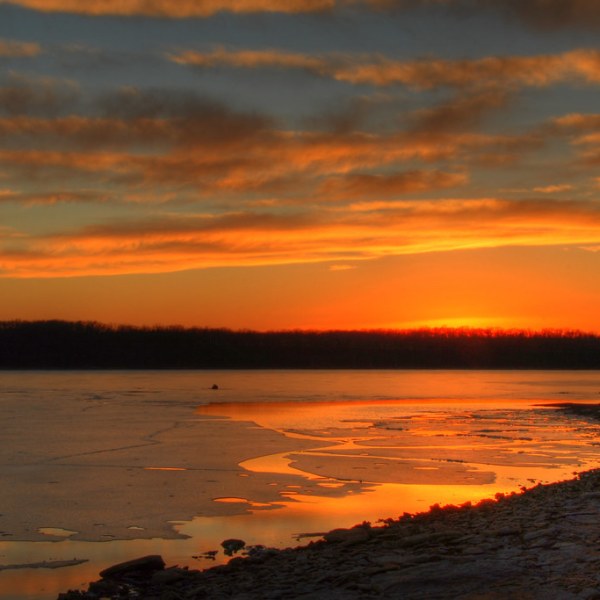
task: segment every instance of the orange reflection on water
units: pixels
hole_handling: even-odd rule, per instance
[[[492,401],[479,398],[470,398],[458,401],[453,395],[460,394],[462,380],[459,376],[458,383],[449,379],[448,398],[405,400],[385,399],[293,402],[279,401],[253,402],[219,402],[200,405],[196,409],[197,414],[215,417],[223,417],[238,421],[252,421],[266,428],[294,432],[297,427],[307,425],[329,427],[334,423],[343,423],[351,419],[356,429],[370,426],[374,417],[385,415],[391,415],[397,418],[426,419],[428,423],[445,421],[449,415],[460,414],[466,411],[491,409],[490,407],[511,409],[528,408],[532,403],[518,399],[496,399]],[[475,392],[484,391],[487,386],[480,382]]]
[[[153,470],[160,471],[184,471],[188,470],[186,468],[176,467],[154,467],[150,466],[152,467],[144,467],[144,470],[148,470],[153,471]]]
[[[508,492],[535,481],[553,481],[571,476],[575,469],[583,470],[600,464],[600,450],[592,442],[594,438],[593,425],[578,423],[552,411],[537,409],[525,402],[517,400],[487,402],[480,400],[461,402],[454,400],[417,401],[366,400],[347,402],[308,402],[223,403],[199,407],[198,413],[252,422],[291,437],[300,437],[315,441],[315,446],[304,450],[259,456],[242,462],[240,466],[250,471],[286,475],[302,475],[313,482],[321,478],[330,485],[336,482],[356,482],[371,489],[357,500],[363,511],[376,505],[386,516],[390,506],[390,495],[407,511],[427,508],[422,501],[413,502],[414,496],[425,496],[430,503],[453,503],[490,497],[499,492]],[[386,488],[380,504],[372,502],[382,487],[389,485],[409,486],[399,495]],[[356,491],[348,490],[343,501],[336,499],[336,514],[352,503],[347,498]],[[318,505],[324,510],[331,499],[318,496]]]
[[[0,575],[0,597],[8,599],[13,598],[37,600],[41,598],[56,598],[58,592],[70,589],[83,589],[90,582],[98,579],[98,566],[89,564],[61,569],[19,569],[11,571],[3,571]]]
[[[85,589],[90,582],[99,579],[99,571],[116,563],[149,554],[172,554],[173,541],[154,539],[109,541],[105,542],[86,542],[67,540],[59,542],[34,542],[32,551],[31,545],[12,542],[0,542],[0,554],[2,563],[21,565],[20,568],[0,570],[0,599],[36,600],[56,598],[59,592],[64,592],[70,589]],[[36,552],[42,553],[48,561],[59,560],[69,561],[75,558],[85,559],[89,562],[60,568],[24,568],[24,565],[39,561],[32,555]]]

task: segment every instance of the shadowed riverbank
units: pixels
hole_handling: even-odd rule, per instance
[[[59,595],[60,600],[103,598],[122,598],[257,599],[299,598],[324,599],[395,598],[410,599],[497,599],[506,598],[537,599],[600,599],[600,555],[597,551],[600,539],[600,469],[581,474],[570,481],[536,487],[473,505],[433,507],[429,512],[409,515],[374,526],[364,523],[353,528],[331,531],[321,540],[299,548],[280,551],[254,547],[248,550],[246,558],[236,558],[226,565],[203,571],[164,567],[161,560],[155,557],[105,572],[103,578],[90,586],[88,592],[70,592]]]
[[[600,421],[600,404],[563,403],[558,404],[552,404],[549,406],[554,406],[558,408],[566,414],[582,417],[588,420]]]

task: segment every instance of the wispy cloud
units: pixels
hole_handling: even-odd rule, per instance
[[[569,114],[554,118],[552,124],[565,130],[578,131],[600,130],[600,114],[569,113]]]
[[[553,184],[555,185],[539,186],[534,188],[533,191],[535,192],[547,194],[559,193],[561,192],[573,190],[573,186],[569,184]]]
[[[125,16],[140,16],[177,19],[194,17],[205,18],[221,12],[228,12],[236,14],[261,13],[285,13],[289,14],[326,12],[332,13],[350,8],[362,10],[391,11],[409,11],[420,7],[441,8],[462,14],[466,11],[487,11],[519,20],[526,25],[538,29],[580,28],[587,29],[600,27],[600,8],[596,0],[498,0],[265,0],[179,0],[175,3],[171,0],[87,0],[83,2],[79,0],[0,0],[0,4],[10,4],[45,12],[63,12],[96,16],[108,15]]]
[[[400,9],[409,9],[422,5],[448,5],[458,0],[276,0],[179,0],[175,3],[171,0],[89,0],[83,2],[76,0],[0,0],[0,4],[11,4],[45,12],[63,12],[96,16],[106,15],[139,16],[174,19],[196,17],[209,17],[220,12],[228,12],[236,14],[259,13],[285,13],[289,14],[331,12],[348,7],[379,10]]]
[[[105,193],[88,190],[79,190],[75,192],[60,190],[55,191],[47,190],[42,193],[24,193],[11,190],[0,190],[0,203],[18,203],[24,206],[32,206],[43,205],[47,206],[65,203],[104,202],[109,196]]]
[[[42,52],[41,46],[34,42],[26,42],[11,40],[0,39],[0,57],[15,58],[26,57],[34,57],[38,55]]]
[[[142,16],[169,18],[207,17],[220,12],[245,13],[267,12],[294,13],[314,12],[330,10],[338,4],[347,4],[334,0],[178,0],[174,2],[170,0],[87,0],[83,3],[79,0],[0,0],[0,4],[12,4],[45,12],[64,12],[97,16],[101,15]]]
[[[567,136],[572,146],[576,149],[577,155],[577,162],[584,167],[595,166],[600,164],[600,114],[590,114],[572,113],[553,119],[549,127],[557,133]]]
[[[579,49],[553,55],[523,56],[493,56],[475,59],[451,60],[432,58],[405,61],[392,59],[383,55],[365,55],[335,54],[313,55],[287,52],[273,49],[263,50],[231,50],[220,47],[209,52],[185,51],[170,54],[169,58],[179,64],[200,68],[223,66],[248,69],[269,68],[299,69],[352,84],[368,84],[376,86],[387,86],[399,84],[418,89],[430,89],[443,86],[454,88],[477,87],[543,87],[564,82],[576,82],[597,85],[600,81],[600,51],[593,49]]]
[[[0,273],[15,277],[40,277],[141,272],[158,272],[218,266],[276,264],[362,259],[393,255],[512,245],[553,245],[570,244],[589,247],[597,245],[600,222],[600,206],[596,203],[525,200],[516,202],[499,199],[468,200],[451,199],[434,201],[411,201],[356,205],[356,211],[306,211],[289,214],[259,213],[233,213],[221,215],[164,215],[143,221],[115,222],[49,235],[5,236],[0,249]]]
[[[221,138],[211,133],[213,124],[204,131],[197,122],[156,119],[123,120],[70,117],[51,119],[20,117],[0,119],[0,133],[9,147],[0,148],[0,159],[4,165],[4,179],[18,186],[26,182],[45,181],[56,186],[60,181],[92,187],[109,183],[121,187],[123,198],[142,187],[148,192],[148,202],[154,202],[155,195],[171,190],[170,197],[190,200],[218,192],[221,198],[233,195],[241,199],[256,193],[278,194],[281,200],[296,198],[298,202],[342,202],[360,195],[373,198],[447,188],[465,184],[469,180],[465,166],[474,161],[500,162],[506,152],[514,162],[532,141],[520,136],[516,138],[478,134],[418,135],[408,132],[386,134],[294,132],[262,128],[248,129],[245,121],[234,116],[230,121],[222,120]],[[416,162],[428,164],[441,159],[457,165],[452,170],[398,168]]]
[[[464,75],[445,73],[427,66],[451,87],[473,86],[465,95],[456,90],[431,107],[405,110],[386,129],[360,129],[351,118],[348,126],[305,130],[288,128],[263,113],[235,108],[192,92],[129,87],[81,99],[79,87],[66,81],[9,76],[0,88],[0,161],[3,166],[0,205],[23,208],[71,203],[103,203],[103,216],[118,203],[131,203],[125,209],[138,212],[135,219],[114,218],[70,229],[53,223],[28,230],[26,226],[0,241],[0,272],[13,278],[163,272],[203,267],[329,261],[336,263],[392,255],[509,245],[598,245],[600,209],[596,202],[548,201],[548,194],[573,192],[568,178],[556,173],[551,180],[519,185],[538,194],[538,199],[509,200],[494,198],[492,183],[484,192],[476,188],[477,167],[503,168],[538,150],[554,136],[574,153],[585,151],[590,165],[596,159],[598,115],[568,114],[519,133],[485,133],[481,126],[487,117],[512,105],[511,91],[494,69],[482,66],[487,59],[459,62]],[[317,68],[301,61],[301,55],[266,54],[233,55],[241,68]],[[450,190],[466,199],[433,199]],[[527,75],[538,81],[551,81],[546,73]],[[441,61],[450,72],[459,63]]]
[[[189,50],[167,55],[175,63],[203,68],[207,68],[224,66],[238,68],[270,68],[301,69],[325,75],[330,74],[332,69],[330,61],[326,58],[299,53],[293,53],[273,49],[255,50],[229,50],[224,47],[219,47],[209,52],[203,53]]]

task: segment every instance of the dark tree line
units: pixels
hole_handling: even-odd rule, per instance
[[[201,328],[110,326],[92,322],[38,321],[0,322],[0,369],[199,369],[244,368],[381,368],[600,369],[600,336],[573,331],[502,331],[483,329],[428,329],[397,331],[284,331],[264,332]]]

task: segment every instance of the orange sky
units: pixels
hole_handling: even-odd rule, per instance
[[[0,0],[0,319],[80,319],[133,324],[175,324],[259,329],[454,326],[600,329],[600,114],[597,109],[600,83],[600,6],[595,1],[525,0],[521,3],[450,0],[404,2],[371,0],[298,0],[284,4],[265,0],[189,0],[185,2]]]

